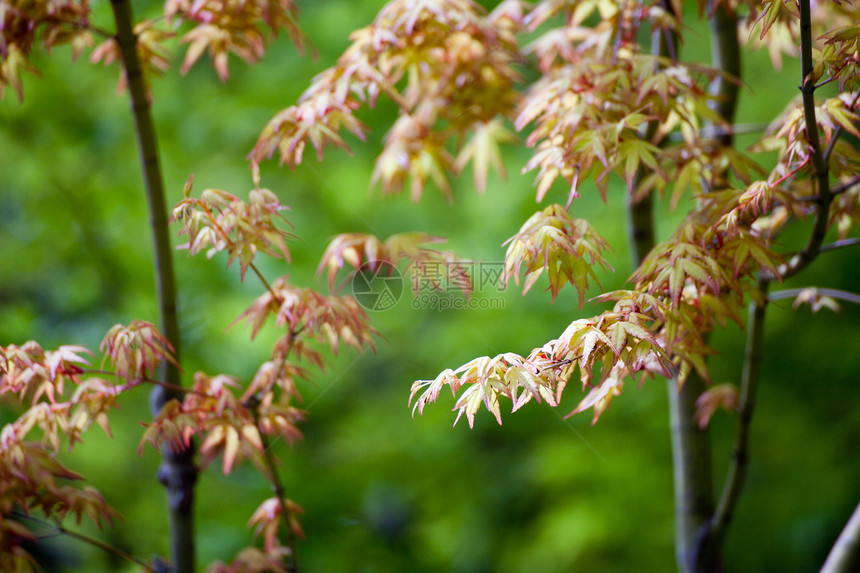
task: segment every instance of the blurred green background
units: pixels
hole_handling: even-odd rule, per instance
[[[594,428],[589,413],[562,420],[583,395],[572,383],[560,408],[531,404],[499,425],[482,410],[472,431],[464,422],[454,428],[449,394],[414,421],[406,403],[411,383],[482,355],[511,351],[524,354],[559,334],[571,320],[600,313],[601,306],[590,302],[578,311],[574,292],[563,292],[553,305],[539,284],[524,298],[516,289],[482,294],[504,299],[504,310],[415,310],[408,292],[394,309],[371,314],[381,335],[376,353],[341,352],[323,374],[301,387],[308,416],[303,441],[291,447],[275,445],[289,497],[305,508],[299,558],[302,571],[453,571],[457,572],[616,571],[664,572],[674,570],[671,468],[665,382],[631,383]],[[149,230],[127,99],[116,95],[117,70],[71,61],[66,49],[35,59],[43,77],[26,76],[23,104],[10,91],[0,105],[0,345],[37,339],[46,349],[75,342],[96,349],[105,331],[115,323],[156,318]],[[769,307],[763,377],[753,426],[749,477],[728,539],[727,571],[792,571],[817,570],[860,496],[860,334],[857,308],[814,315],[785,301]],[[470,171],[454,183],[453,205],[431,186],[417,205],[405,195],[387,196],[369,186],[373,162],[395,111],[385,102],[358,115],[374,129],[365,145],[352,139],[354,155],[331,149],[321,164],[310,154],[294,172],[268,161],[262,181],[293,209],[288,215],[300,239],[290,245],[295,262],[263,261],[269,279],[287,273],[295,284],[327,290],[313,275],[324,248],[335,233],[368,231],[381,237],[414,229],[449,238],[448,247],[470,259],[502,261],[502,245],[536,209],[531,174],[519,174],[530,151],[510,148],[507,182],[492,175],[487,193],[474,193]],[[370,22],[383,2],[332,0],[302,3],[301,25],[320,54],[317,60],[299,55],[285,37],[276,41],[261,64],[251,67],[231,57],[229,84],[220,84],[208,63],[199,63],[183,78],[175,67],[153,83],[154,111],[170,205],[180,200],[184,181],[194,172],[196,192],[215,186],[242,196],[253,186],[244,158],[271,115],[294,102],[314,75],[332,64],[347,45],[349,32]],[[154,478],[159,456],[148,446],[140,458],[134,453],[148,415],[146,389],[139,390],[113,417],[114,440],[95,427],[64,461],[87,477],[126,518],[100,535],[144,559],[167,552],[164,493]],[[240,285],[237,268],[225,269],[226,256],[187,258],[181,251],[176,256],[185,370],[249,378],[271,350],[272,331],[251,344],[246,328],[225,329],[262,289],[252,278]],[[201,476],[198,498],[199,563],[229,559],[252,539],[246,520],[270,491],[260,476],[244,465],[224,478],[217,464]],[[791,60],[776,74],[766,53],[756,53],[744,63],[749,84],[742,94],[739,122],[769,122],[797,92],[798,62]],[[605,205],[588,185],[571,213],[588,218],[615,248],[608,256],[616,271],[601,278],[604,289],[621,288],[630,273],[623,220],[623,186],[616,180]],[[134,569],[72,540],[57,539],[46,547],[47,571],[128,571]],[[858,257],[854,250],[828,253],[789,287],[813,285],[857,291]],[[744,333],[732,325],[713,337],[721,354],[711,362],[715,382],[739,380]],[[721,485],[730,451],[734,420],[720,412],[713,418],[715,479]],[[691,20],[684,47],[685,59],[708,57],[708,35]],[[681,215],[660,205],[660,238],[666,238]],[[94,1],[95,21],[110,28],[109,2]],[[546,201],[565,201],[566,191],[560,183]],[[19,410],[6,401],[0,419],[6,421]],[[157,3],[134,3],[138,15],[157,8]]]

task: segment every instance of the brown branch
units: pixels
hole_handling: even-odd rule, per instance
[[[815,86],[812,80],[813,69],[810,0],[799,0],[800,12],[800,41],[802,82],[801,86],[803,114],[806,127],[805,131],[810,148],[818,207],[811,235],[807,244],[801,252],[796,255],[787,263],[779,267],[779,275],[784,279],[795,275],[817,258],[827,230],[829,215],[829,208],[833,198],[829,181],[829,170],[824,152],[821,147],[815,111],[814,94]]]
[[[832,548],[822,568],[820,573],[848,573],[860,570],[860,504],[858,504],[848,522]]]
[[[58,521],[52,524],[27,514],[21,511],[13,511],[12,513],[15,517],[24,518],[50,530],[49,534],[38,534],[37,539],[52,537],[58,535],[63,535],[77,540],[93,546],[99,549],[142,567],[146,572],[155,573],[155,569],[145,562],[137,558],[120,548],[105,542],[75,531],[67,529]]]
[[[710,534],[717,546],[721,545],[727,528],[730,523],[744,483],[748,467],[750,426],[755,403],[755,399],[760,373],[764,342],[764,326],[767,301],[766,293],[769,286],[769,279],[760,279],[758,287],[762,296],[750,302],[744,363],[739,398],[737,427],[731,462],[718,505],[710,525]]]
[[[278,473],[271,447],[267,437],[263,430],[259,414],[259,402],[251,405],[251,410],[260,439],[263,450],[263,460],[273,492],[276,496],[281,510],[281,518],[283,523],[289,555],[289,560],[286,564],[288,573],[298,573],[297,546],[296,535],[291,526],[290,519],[292,512],[286,504],[285,489]]]
[[[711,65],[720,72],[711,83],[709,92],[717,99],[711,106],[722,118],[731,123],[735,117],[739,95],[740,84],[738,79],[741,75],[741,57],[738,39],[738,22],[737,15],[733,12],[728,11],[725,4],[721,4],[715,8],[709,21],[711,42],[712,60]],[[720,133],[716,137],[721,145],[728,147],[733,146],[733,134],[737,132],[733,129],[725,133]]]
[[[130,0],[110,0],[117,31],[116,36],[128,85],[131,107],[148,205],[154,245],[154,264],[161,326],[161,330],[172,346],[178,363],[180,355],[180,333],[178,324],[173,261],[168,229],[167,212],[162,174],[158,154],[158,148],[145,79],[137,51],[137,39],[133,31],[133,18]],[[162,449],[163,462],[158,471],[158,479],[167,489],[171,529],[171,554],[175,573],[194,573],[195,545],[193,522],[193,489],[198,472],[193,462],[193,447],[176,452],[166,448]],[[158,387],[153,389],[151,396],[151,409],[156,416],[165,403],[182,395],[169,388]],[[165,383],[174,386],[181,386],[180,370],[174,365],[166,362],[162,371]]]
[[[856,185],[860,184],[860,175],[858,175],[844,183],[839,184],[834,186],[831,190],[831,197],[834,197],[843,193],[847,191]]]
[[[289,559],[286,564],[288,573],[298,573],[297,542],[296,535],[291,526],[290,519],[293,513],[286,504],[285,495],[285,490],[279,476],[270,444],[261,424],[259,409],[261,402],[262,396],[272,389],[277,380],[273,377],[267,388],[252,396],[244,404],[252,413],[263,450],[263,456],[264,464],[272,489],[276,496],[281,510],[281,517],[286,537],[287,545],[290,551]],[[288,356],[296,338],[305,327],[291,330],[289,342],[280,360],[279,369],[285,370]]]

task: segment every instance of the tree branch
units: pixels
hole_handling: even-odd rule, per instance
[[[713,563],[719,560],[719,556],[713,552],[714,545],[706,542],[704,535],[714,509],[710,436],[707,428],[701,429],[696,420],[696,401],[705,389],[705,383],[694,369],[681,386],[677,377],[667,380],[668,386],[675,500],[676,557],[680,572],[686,573],[714,571]]]
[[[276,496],[281,510],[281,517],[289,550],[289,560],[286,564],[288,573],[298,573],[297,542],[296,535],[291,526],[291,517],[293,513],[287,505],[285,497],[285,490],[279,476],[268,438],[264,432],[261,424],[259,409],[263,395],[271,390],[277,380],[273,377],[269,385],[263,390],[249,398],[245,406],[251,410],[263,450],[263,461],[272,489]],[[287,357],[290,352],[297,337],[305,327],[301,327],[291,331],[289,341],[280,360],[279,369],[285,369],[287,362]],[[262,280],[262,275],[258,274]],[[264,279],[264,284],[268,284]]]
[[[27,514],[21,511],[13,511],[12,514],[17,517],[29,520],[52,531],[46,535],[41,533],[36,537],[40,539],[57,535],[64,535],[93,546],[99,549],[125,560],[138,565],[150,573],[155,573],[155,570],[148,564],[120,548],[89,536],[66,528],[58,521],[52,524]]]
[[[110,0],[117,31],[116,39],[119,46],[129,91],[131,112],[133,117],[149,212],[154,244],[154,263],[160,316],[161,330],[173,346],[177,362],[180,357],[180,335],[177,316],[174,271],[167,219],[167,211],[156,137],[153,123],[145,78],[137,52],[137,40],[133,31],[133,20],[130,0]],[[198,472],[193,462],[193,447],[177,452],[162,448],[163,461],[158,473],[159,481],[167,487],[171,529],[171,553],[175,573],[194,573],[193,499],[193,488]],[[167,386],[153,388],[151,396],[151,408],[156,415],[167,401],[182,395]],[[165,385],[181,386],[180,369],[166,362],[162,371]]]
[[[718,505],[711,522],[710,533],[717,545],[721,544],[743,487],[748,466],[749,452],[749,435],[763,353],[765,312],[767,303],[766,293],[769,286],[769,279],[759,279],[760,297],[750,303],[746,345],[738,408],[738,421],[731,463]]]
[[[860,305],[860,295],[853,293],[836,289],[820,288],[815,287],[815,291],[820,295],[838,299]],[[801,288],[787,289],[774,292],[769,295],[768,300],[772,301],[790,298],[795,298],[804,291],[809,289]]]
[[[705,381],[693,370],[682,386],[677,378],[668,381],[675,492],[676,530],[676,556],[679,568],[684,573],[719,571],[721,564],[721,544],[709,535],[711,521],[714,510],[711,445],[709,430],[700,428],[696,421],[696,401],[705,390]],[[711,107],[730,125],[734,122],[739,94],[737,79],[741,74],[741,62],[737,31],[737,16],[722,6],[711,9],[710,21],[712,52],[712,66],[722,72],[710,85],[710,93],[716,98]],[[735,130],[706,126],[718,143],[728,147],[733,146]]]
[[[727,11],[724,3],[713,9],[713,15],[709,20],[712,57],[711,66],[721,72],[711,83],[709,91],[716,99],[712,107],[722,118],[731,123],[735,117],[739,94],[741,70],[741,57],[738,39],[738,21],[736,13]],[[719,134],[716,138],[721,145],[728,147],[733,146],[734,129]]]
[[[802,82],[801,87],[803,112],[807,137],[811,150],[812,165],[817,189],[816,192],[818,207],[811,236],[805,248],[788,262],[779,268],[779,275],[784,279],[795,275],[812,262],[818,255],[826,233],[832,196],[829,181],[829,170],[824,152],[821,148],[815,111],[814,96],[815,86],[811,78],[813,70],[810,0],[799,0],[800,12],[800,41]]]
[[[278,473],[268,438],[262,429],[259,414],[259,403],[253,405],[252,411],[263,450],[263,459],[273,492],[277,498],[281,511],[281,517],[289,550],[289,559],[286,569],[289,573],[298,573],[297,548],[296,535],[291,526],[290,519],[292,512],[287,505],[285,497],[285,489]]]
[[[860,570],[860,504],[858,504],[848,522],[836,541],[823,566],[820,573],[848,573]]]
[[[844,183],[834,186],[831,191],[831,197],[836,196],[845,192],[857,185],[860,184],[860,175],[857,175],[848,181]]]
[[[846,239],[840,240],[824,245],[820,248],[820,252],[825,252],[839,249],[860,244],[860,238],[850,238]]]

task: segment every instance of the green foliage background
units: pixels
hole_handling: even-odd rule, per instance
[[[524,354],[559,334],[571,320],[600,312],[593,302],[578,311],[574,293],[565,291],[553,305],[538,286],[524,298],[513,287],[505,293],[486,288],[483,297],[504,297],[504,310],[415,310],[408,292],[394,309],[373,314],[374,325],[383,335],[376,354],[334,356],[326,373],[301,387],[309,417],[297,446],[276,445],[289,497],[305,508],[299,560],[303,571],[423,571],[490,572],[549,571],[667,571],[673,568],[672,481],[665,382],[650,380],[638,390],[632,382],[596,427],[586,414],[563,420],[581,396],[573,383],[559,409],[532,404],[498,425],[482,411],[472,432],[464,422],[452,430],[451,397],[413,421],[406,404],[410,383],[480,355],[511,351]],[[139,318],[156,321],[149,231],[127,101],[115,93],[117,71],[70,61],[66,49],[39,60],[43,78],[26,77],[24,103],[7,94],[0,107],[0,344],[39,340],[46,348],[78,342],[95,349],[109,326]],[[806,571],[817,568],[860,496],[860,339],[857,308],[815,315],[782,301],[769,307],[764,372],[754,424],[750,474],[729,540],[727,571]],[[367,182],[394,109],[384,103],[359,115],[374,129],[368,144],[354,142],[354,156],[331,150],[322,164],[310,156],[295,172],[264,164],[263,183],[293,208],[289,216],[301,241],[292,243],[293,265],[271,260],[262,264],[270,279],[287,272],[295,283],[325,289],[313,276],[326,243],[338,232],[370,232],[382,237],[415,229],[450,238],[449,247],[468,258],[501,262],[502,245],[537,208],[530,176],[518,173],[530,152],[511,147],[506,182],[492,176],[487,194],[474,193],[469,172],[456,182],[453,205],[431,188],[416,206],[405,196],[384,197]],[[175,68],[153,83],[154,109],[170,205],[179,200],[185,179],[194,172],[196,191],[213,186],[241,195],[253,186],[244,159],[266,121],[278,110],[294,102],[314,74],[331,65],[347,45],[349,32],[370,22],[382,2],[333,0],[302,3],[301,24],[320,53],[317,61],[302,56],[282,37],[256,68],[231,59],[231,81],[223,86],[205,63],[181,78]],[[143,389],[113,418],[114,440],[94,428],[66,461],[86,476],[126,518],[105,538],[145,559],[166,552],[163,491],[155,481],[157,453],[148,446],[141,458],[134,453],[149,409]],[[250,343],[245,328],[225,329],[262,289],[252,278],[239,285],[237,268],[223,269],[224,259],[188,258],[176,255],[185,372],[228,373],[247,380],[270,351],[271,335]],[[216,465],[202,477],[197,498],[201,563],[228,558],[252,539],[244,524],[260,501],[270,495],[262,478],[245,466],[224,477]],[[792,60],[776,75],[766,54],[756,54],[745,63],[748,85],[742,94],[739,122],[769,121],[796,93],[798,63]],[[588,218],[616,249],[609,257],[617,272],[601,279],[605,289],[621,287],[630,273],[623,220],[623,185],[617,180],[605,205],[587,185],[573,215]],[[128,566],[74,542],[60,539],[45,554],[48,571],[124,571]],[[847,250],[824,255],[796,286],[816,285],[858,291],[858,255]],[[732,325],[715,336],[714,381],[738,381],[745,334]],[[721,484],[732,436],[732,420],[722,412],[714,418],[716,483]],[[683,50],[685,59],[707,57],[707,34],[692,21]],[[666,238],[684,211],[660,208],[659,231]],[[108,3],[93,4],[102,22],[109,22]],[[548,200],[563,201],[565,190],[559,185]],[[0,422],[17,410],[4,401]]]

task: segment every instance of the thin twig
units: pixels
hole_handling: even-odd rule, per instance
[[[825,252],[839,249],[860,244],[860,238],[850,238],[836,241],[822,246],[820,250],[821,252]]]
[[[138,376],[133,378],[132,382],[146,383],[156,385],[170,390],[179,394],[184,394],[191,393],[203,395],[209,395],[204,392],[183,386],[176,385],[151,378]],[[107,375],[116,376],[116,372],[99,369],[85,369],[80,373],[87,375]],[[119,392],[137,385],[130,382],[124,385],[118,385]]]
[[[261,423],[259,410],[262,398],[276,383],[274,376],[267,388],[263,389],[248,400],[245,405],[251,412],[259,435],[263,453],[264,465],[273,490],[277,498],[281,511],[281,516],[290,553],[287,569],[289,573],[298,573],[297,542],[296,535],[291,526],[290,519],[292,512],[286,504],[285,495],[285,490],[278,474],[270,443]],[[291,330],[289,342],[280,359],[279,370],[283,371],[286,367],[288,355],[293,347],[295,339],[304,328],[303,326],[299,328]]]
[[[142,567],[147,571],[151,573],[155,573],[155,569],[145,562],[137,558],[120,548],[105,542],[66,528],[58,520],[54,523],[50,523],[30,515],[21,511],[13,511],[12,515],[19,518],[23,518],[38,524],[50,531],[49,536],[64,535],[81,541],[125,560],[136,564]],[[40,534],[41,539],[49,535]]]
[[[828,288],[808,287],[809,288],[799,288],[787,289],[773,292],[769,295],[768,300],[772,301],[790,298],[795,298],[802,293],[812,288],[820,295],[838,299],[860,305],[860,295],[846,291]]]
[[[272,489],[276,496],[281,510],[281,516],[285,532],[287,544],[290,550],[289,562],[287,566],[288,573],[299,573],[296,548],[297,548],[296,535],[291,526],[290,521],[292,514],[286,503],[284,486],[280,479],[267,435],[263,432],[259,412],[259,404],[255,404],[251,410],[253,415],[263,450],[263,459]]]
[[[857,185],[860,184],[860,174],[852,178],[846,182],[840,184],[833,187],[831,191],[831,196],[836,196],[845,192]]]

